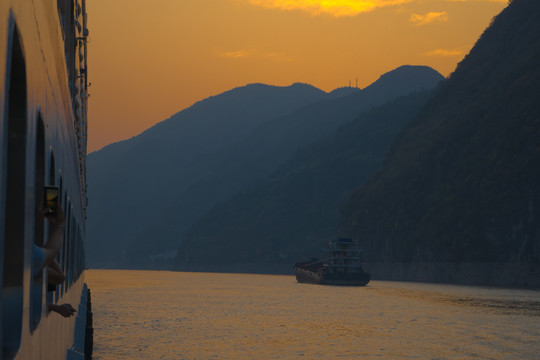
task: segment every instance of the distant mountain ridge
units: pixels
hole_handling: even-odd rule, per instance
[[[130,139],[109,145],[100,150],[89,154],[94,159],[101,162],[108,160],[116,167],[111,155],[118,156],[123,153],[128,153],[132,150],[137,150],[137,147],[133,147],[134,143],[153,142],[165,143],[174,141],[184,152],[179,152],[179,156],[184,153],[188,156],[195,152],[211,152],[228,143],[232,143],[259,124],[273,118],[287,113],[299,107],[327,98],[327,93],[308,84],[296,83],[287,87],[282,87],[259,84],[251,84],[233,89],[216,96],[212,96],[196,103],[190,107],[153,126],[140,134]],[[204,143],[193,141],[196,136],[203,136],[208,140]],[[185,139],[179,143],[177,137],[187,133],[191,139]],[[227,122],[227,126],[217,127],[221,122]]]
[[[415,120],[405,127],[391,147],[382,170],[356,191],[342,211],[341,230],[362,240],[369,261],[388,262],[462,262],[536,264],[537,274],[540,263],[540,137],[540,13],[540,2],[532,0],[514,0],[493,22],[474,47]],[[524,279],[513,278],[511,284],[520,284]]]
[[[236,141],[259,124],[291,111],[298,107],[327,98],[327,93],[308,85],[298,83],[287,87],[252,84],[230,90],[222,94],[205,99],[161,122],[133,138],[110,145],[88,156],[88,179],[90,199],[88,225],[88,263],[114,264],[120,258],[126,258],[130,243],[144,225],[150,215],[168,201],[168,196],[173,189],[183,189],[202,175],[189,171],[189,165],[205,154],[214,152]],[[112,246],[110,254],[100,254],[103,246]],[[138,210],[148,208],[152,210]]]
[[[188,231],[179,248],[178,264],[181,268],[190,264],[267,263],[291,262],[311,256],[325,256],[320,250],[336,234],[339,220],[339,209],[345,202],[354,189],[378,169],[388,145],[403,126],[414,117],[429,99],[431,92],[423,91],[402,97],[366,112],[316,141],[300,149],[284,164],[265,180],[213,208],[208,214],[200,218]]]
[[[323,92],[309,85],[297,84],[283,88],[256,84],[248,85],[202,101],[131,139],[105,148],[89,156],[89,191],[91,199],[88,223],[88,258],[91,266],[115,266],[144,262],[149,254],[176,247],[183,232],[195,221],[218,203],[267,176],[299,147],[306,145],[369,108],[410,92],[435,86],[443,77],[432,69],[412,66],[394,70],[392,76],[400,77],[404,72],[420,79],[409,86],[389,81],[387,88],[373,85],[363,90],[353,90],[349,95],[342,97]],[[109,254],[101,254],[100,249],[105,245],[111,249]]]

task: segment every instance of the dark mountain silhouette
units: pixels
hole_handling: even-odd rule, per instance
[[[296,110],[284,116],[260,125],[249,135],[229,149],[219,161],[229,161],[234,157],[236,165],[231,168],[235,174],[250,169],[258,169],[261,174],[255,178],[263,179],[284,162],[298,149],[316,140],[320,137],[332,131],[342,124],[350,121],[363,112],[375,106],[379,106],[400,96],[424,89],[433,89],[443,78],[439,73],[429,67],[421,66],[402,66],[381,76],[377,81],[364,89],[334,100],[321,101]]]
[[[341,230],[362,240],[368,261],[403,262],[473,262],[540,264],[540,2],[536,0],[515,0],[496,18],[474,47],[415,120],[405,127],[392,145],[382,170],[357,190],[342,211]]]
[[[357,93],[361,90],[360,89],[351,87],[342,87],[333,90],[328,94],[336,98],[342,97],[356,93]]]
[[[170,198],[206,176],[192,168],[201,158],[238,141],[258,125],[310,103],[327,98],[328,94],[309,85],[296,83],[288,87],[279,87],[256,84],[247,85],[201,101],[152,127],[136,137],[110,145],[88,156],[88,182],[91,201],[88,210],[88,260],[90,264],[114,264],[122,257],[126,257],[130,244],[153,214],[169,204]]]
[[[100,174],[88,178],[94,206],[99,212],[89,209],[89,262],[105,264],[124,256],[128,264],[145,262],[149,254],[177,247],[180,238],[188,227],[217,204],[270,174],[301,146],[306,145],[351,119],[364,110],[415,90],[433,87],[443,77],[431,68],[407,66],[397,69],[380,79],[385,86],[374,84],[363,90],[354,89],[348,96],[336,98],[336,94],[328,94],[307,85],[296,84],[288,88],[281,88],[256,85],[240,88],[201,102],[128,141],[113,145],[89,156],[89,173]],[[104,243],[113,249],[106,261],[98,251]],[[407,83],[401,81],[408,77]]]
[[[282,166],[266,180],[214,208],[209,214],[201,218],[188,232],[181,245],[178,258],[180,265],[215,263],[292,262],[310,255],[317,255],[328,240],[336,235],[340,207],[357,186],[364,181],[378,169],[389,144],[406,122],[413,118],[427,101],[431,92],[424,91],[406,96],[364,113],[353,121],[343,125],[325,137],[299,150]]]
[[[179,191],[173,196],[169,206],[158,212],[147,228],[141,232],[135,243],[143,244],[146,237],[173,240],[175,248],[186,230],[201,216],[207,213],[213,206],[252,185],[267,178],[298,149],[314,141],[337,128],[341,124],[350,121],[360,113],[372,107],[416,90],[433,88],[443,77],[432,68],[420,66],[403,66],[384,75],[376,82],[361,91],[357,90],[345,97],[317,102],[293,111],[286,115],[264,123],[258,126],[240,141],[227,148],[206,157],[191,165],[190,171],[206,174],[183,191]],[[134,247],[142,256],[152,250],[141,251],[141,246]]]

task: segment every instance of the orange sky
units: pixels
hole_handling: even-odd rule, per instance
[[[507,0],[153,0],[88,0],[87,5],[90,32],[89,55],[90,96],[89,127],[89,153],[110,143],[129,138],[200,100],[238,86],[257,82],[283,86],[296,82],[309,83],[325,91],[355,83],[357,76],[360,88],[369,85],[383,73],[405,64],[431,66],[446,76],[450,74],[490,22],[507,5]]]

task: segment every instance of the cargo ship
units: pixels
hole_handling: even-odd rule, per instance
[[[370,282],[371,275],[365,271],[361,259],[361,250],[358,248],[357,243],[350,238],[339,238],[329,242],[329,256],[326,260],[321,260],[313,258],[309,261],[295,263],[294,269],[297,281],[301,283],[306,283],[332,285],[359,286],[365,286]]]
[[[87,54],[88,29],[85,0],[0,0],[0,295],[0,360],[90,359],[92,351],[92,315],[90,307],[90,293],[84,281],[87,190],[86,179],[88,79]],[[55,203],[61,208],[62,223],[50,222],[52,211],[45,216],[39,211],[49,188],[56,189]],[[35,251],[50,250],[51,239],[59,239],[57,248],[47,259],[55,262],[62,277],[51,286],[52,262],[43,261],[41,266],[35,266],[36,260]]]

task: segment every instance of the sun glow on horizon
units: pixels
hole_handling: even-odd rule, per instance
[[[452,2],[484,2],[501,3],[507,3],[511,0],[447,0],[445,1]]]
[[[327,14],[337,17],[348,16],[355,16],[361,13],[372,11],[378,8],[390,6],[400,5],[413,1],[411,0],[248,0],[251,4],[267,8],[272,8],[284,10],[302,10],[314,15]]]

